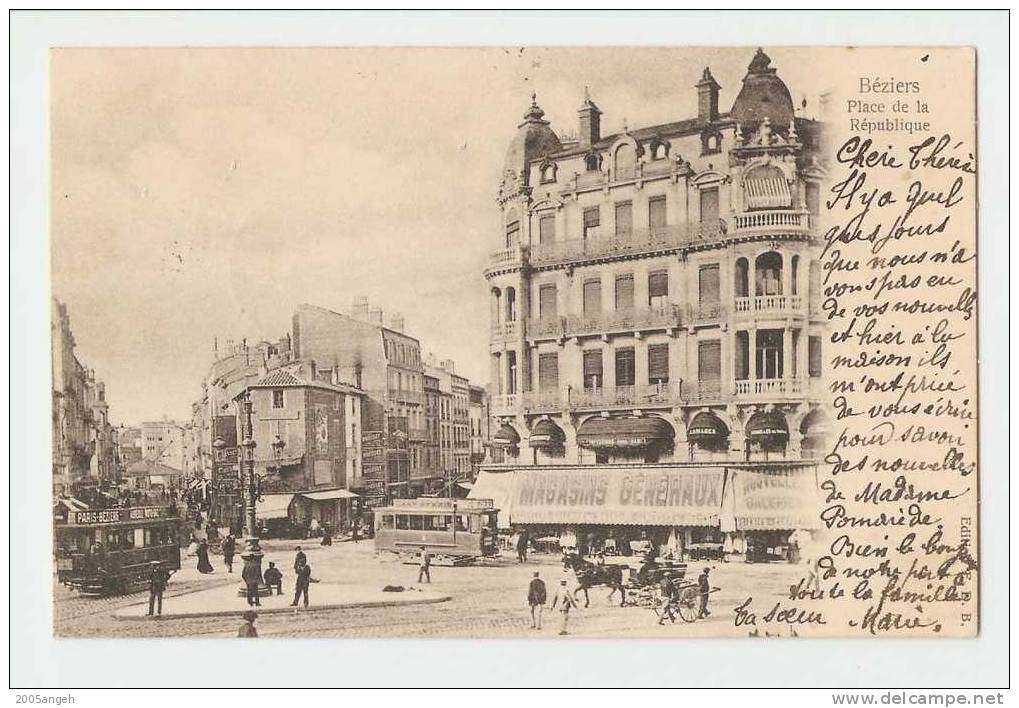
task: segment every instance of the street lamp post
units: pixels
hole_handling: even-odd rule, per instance
[[[241,557],[244,562],[244,577],[256,572],[259,579],[259,595],[269,595],[269,588],[261,581],[262,575],[261,564],[263,555],[257,534],[256,521],[256,506],[258,493],[254,459],[254,451],[256,444],[253,437],[252,404],[249,394],[245,394],[242,406],[243,410],[242,437],[240,445],[242,455],[240,460],[242,489],[245,511],[244,527],[245,535],[245,547]],[[242,588],[241,592],[246,593],[246,589]]]

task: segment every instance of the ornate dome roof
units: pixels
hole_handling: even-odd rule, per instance
[[[741,89],[732,107],[731,116],[741,127],[745,126],[752,127],[768,116],[772,127],[787,126],[794,118],[794,109],[792,99],[787,86],[777,75],[777,70],[770,66],[771,59],[759,48],[750,64]]]
[[[528,178],[526,167],[530,161],[538,157],[561,150],[562,146],[560,141],[549,125],[549,121],[543,120],[544,112],[536,103],[536,97],[532,92],[532,103],[524,115],[524,119],[510,143],[504,165],[504,172],[511,171],[515,174],[523,172],[525,184]]]

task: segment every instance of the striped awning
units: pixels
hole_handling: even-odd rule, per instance
[[[589,419],[583,423],[577,433],[577,442],[579,446],[591,449],[636,448],[644,448],[653,444],[671,441],[675,435],[672,426],[663,419],[651,416],[639,418],[605,418],[597,417]]]
[[[729,433],[727,426],[714,414],[710,412],[699,412],[688,425],[687,436],[688,442],[695,443],[712,442],[722,440],[728,437]]]
[[[777,411],[758,413],[752,416],[747,425],[746,432],[749,438],[753,440],[764,440],[783,441],[788,439],[789,435],[788,427],[785,417]]]
[[[770,208],[782,208],[791,206],[791,195],[787,181],[781,177],[754,179],[747,179],[744,183],[748,209]]]
[[[529,445],[534,448],[543,448],[558,447],[562,446],[565,440],[565,434],[557,425],[550,420],[540,420],[534,426],[529,437]]]
[[[503,424],[493,437],[492,444],[498,447],[514,447],[518,445],[520,441],[520,437],[516,430],[509,424]]]

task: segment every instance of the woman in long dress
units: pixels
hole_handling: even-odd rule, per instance
[[[203,574],[213,573],[213,567],[210,562],[209,557],[208,544],[204,540],[199,543],[197,551],[198,560],[197,567],[198,571]]]

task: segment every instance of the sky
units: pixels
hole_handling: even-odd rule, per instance
[[[57,49],[51,55],[51,250],[53,295],[67,304],[79,359],[106,383],[111,422],[127,424],[165,417],[186,420],[213,357],[213,341],[276,339],[289,331],[293,309],[305,302],[346,313],[359,294],[389,314],[400,312],[424,351],[455,360],[458,372],[483,385],[487,383],[488,304],[482,272],[499,233],[498,185],[506,149],[534,92],[557,133],[575,133],[585,85],[602,111],[602,134],[696,116],[696,83],[707,65],[721,86],[720,110],[730,109],[755,48],[621,48],[405,48]],[[818,93],[820,79],[793,49],[765,48],[797,103]]]

